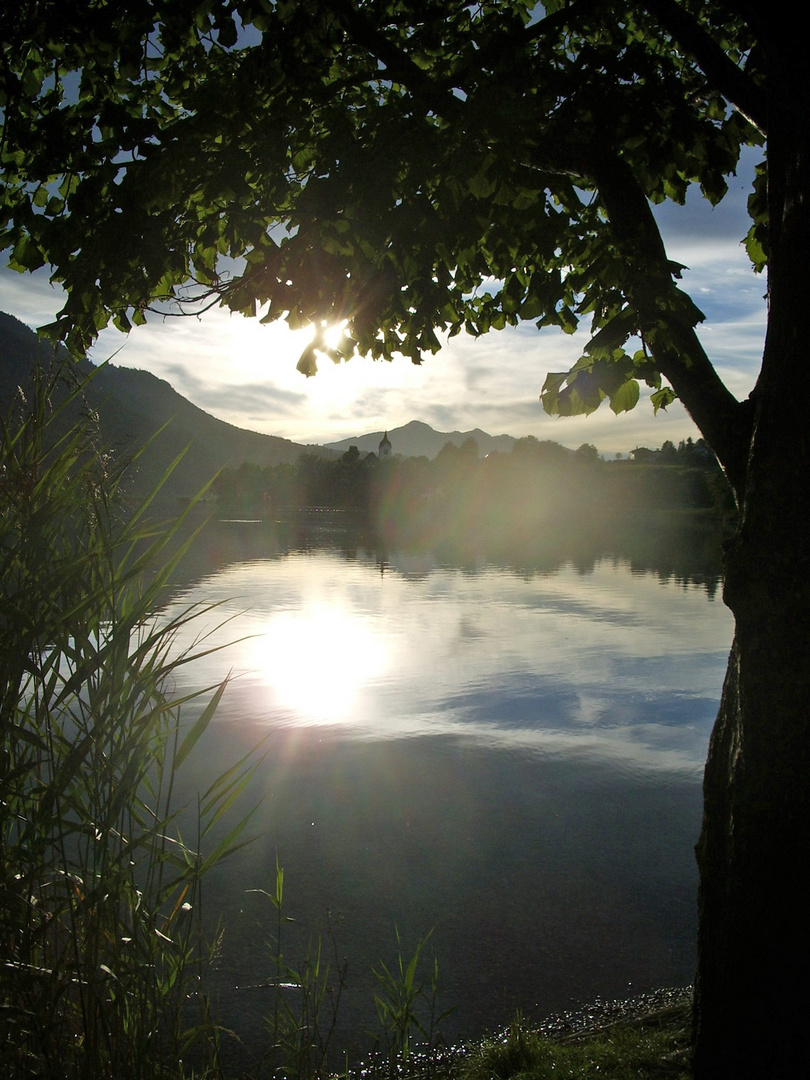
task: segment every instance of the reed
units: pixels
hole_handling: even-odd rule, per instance
[[[189,1055],[200,1072],[217,1073],[217,1027],[206,1001],[203,979],[210,952],[201,935],[201,884],[206,871],[242,842],[243,818],[206,852],[210,831],[248,781],[250,762],[237,763],[198,798],[192,837],[182,837],[173,793],[178,775],[213,716],[225,684],[180,700],[172,699],[173,671],[206,651],[202,642],[193,654],[176,649],[176,633],[196,612],[161,621],[154,611],[173,568],[191,539],[178,542],[179,521],[169,528],[148,525],[149,499],[133,509],[125,499],[126,471],[100,450],[93,418],[73,419],[83,386],[66,387],[64,368],[47,375],[37,374],[28,399],[22,397],[0,431],[0,1017],[0,1073],[6,1077],[151,1079],[185,1075]]]
[[[453,1007],[438,1013],[438,962],[434,954],[429,967],[429,976],[422,975],[424,953],[432,936],[433,930],[420,938],[410,958],[404,951],[399,929],[395,926],[396,954],[394,963],[388,966],[382,959],[372,971],[378,985],[378,992],[373,995],[380,1029],[375,1048],[388,1060],[391,1072],[397,1072],[412,1054],[415,1046],[419,1048],[420,1053],[430,1055],[441,1042],[440,1025],[453,1011]]]
[[[284,905],[284,870],[277,861],[273,892],[259,889],[250,891],[261,893],[269,899],[274,918],[274,927],[268,943],[273,970],[272,1005],[265,1019],[270,1042],[262,1062],[274,1075],[289,1080],[321,1080],[338,1072],[335,1043],[336,1027],[348,973],[348,963],[340,958],[336,933],[331,916],[327,912],[326,929],[311,932],[302,957],[289,959],[285,926],[297,921],[287,914]]]
[[[438,1050],[445,1045],[439,1027],[454,1009],[438,1010],[438,962],[433,954],[428,960],[432,931],[419,939],[412,954],[406,953],[399,931],[395,926],[396,952],[392,964],[381,960],[372,969],[376,1026],[368,1031],[369,1050],[361,1064],[350,1064],[348,1051],[336,1044],[341,1005],[350,983],[348,962],[341,957],[336,919],[328,912],[323,927],[308,932],[288,912],[284,897],[284,871],[277,860],[274,891],[252,889],[269,900],[275,924],[268,943],[273,974],[270,1007],[265,1019],[270,1043],[261,1063],[263,1072],[289,1080],[321,1080],[361,1076],[369,1080],[389,1080],[393,1076],[431,1074]],[[291,959],[286,931],[294,925],[297,948],[303,948],[300,959]]]

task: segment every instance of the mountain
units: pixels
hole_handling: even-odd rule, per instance
[[[481,457],[493,452],[507,453],[513,448],[515,439],[507,435],[492,436],[477,428],[466,432],[438,432],[423,422],[413,420],[406,425],[389,430],[387,434],[392,446],[392,454],[407,457],[424,456],[434,459],[446,443],[450,442],[458,446],[471,437],[476,443]],[[355,445],[361,453],[376,452],[385,432],[379,431],[327,444],[328,449],[343,452]]]
[[[88,407],[98,413],[101,438],[105,446],[124,458],[146,443],[163,425],[167,425],[139,459],[133,482],[134,491],[144,493],[151,489],[177,455],[186,450],[185,455],[165,485],[164,494],[174,496],[191,496],[200,490],[219,469],[247,462],[263,466],[294,462],[304,451],[334,458],[334,453],[317,446],[303,446],[286,439],[244,430],[209,415],[176,392],[169,384],[146,371],[117,367],[110,364],[97,368],[84,359],[75,365],[78,375],[93,376],[84,393],[85,408],[77,405],[75,416]],[[7,416],[19,388],[29,387],[35,362],[45,367],[53,357],[53,349],[41,341],[29,328],[12,316],[0,312],[0,415]]]

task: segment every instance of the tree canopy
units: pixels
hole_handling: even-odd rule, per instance
[[[649,205],[669,199],[682,203],[692,183],[713,203],[722,198],[743,146],[763,143],[765,113],[755,29],[738,4],[653,0],[631,3],[508,0],[452,5],[440,0],[231,0],[137,0],[127,8],[71,0],[15,6],[3,15],[1,242],[20,271],[48,265],[68,296],[53,332],[81,350],[111,319],[122,331],[143,320],[149,307],[218,300],[237,312],[322,328],[345,322],[346,338],[335,347],[318,335],[298,362],[305,375],[315,373],[318,353],[345,360],[355,351],[389,360],[401,353],[417,363],[440,348],[440,333],[477,335],[525,320],[570,332],[589,319],[592,339],[573,371],[548,375],[542,400],[549,413],[592,412],[605,398],[617,412],[637,404],[640,380],[651,386],[656,410],[678,395],[711,442],[733,483],[741,481],[748,435],[736,403],[719,381],[694,331],[702,314],[676,283],[682,268],[668,259]],[[763,185],[751,193],[752,226],[746,242],[755,266],[765,262]]]

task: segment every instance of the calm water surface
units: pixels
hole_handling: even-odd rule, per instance
[[[202,647],[229,646],[177,671],[179,693],[233,677],[206,743],[197,747],[192,790],[263,738],[266,753],[246,800],[261,803],[251,826],[257,840],[212,875],[205,898],[208,915],[223,915],[226,931],[217,973],[224,1016],[250,1047],[261,1045],[272,968],[265,942],[274,927],[268,901],[259,891],[274,888],[276,857],[285,869],[292,960],[330,910],[338,926],[339,952],[350,960],[345,1039],[360,1041],[372,1018],[370,966],[395,957],[395,927],[408,948],[433,927],[443,1005],[458,1006],[445,1029],[450,1038],[473,1037],[508,1021],[518,1009],[536,1017],[583,1003],[691,981],[694,965],[696,872],[693,851],[700,820],[702,770],[731,640],[731,615],[709,588],[632,570],[622,559],[599,560],[585,573],[565,564],[555,572],[519,572],[480,560],[461,569],[430,557],[321,546],[228,562],[181,590],[168,614],[190,604],[217,605],[179,644],[207,635]]]

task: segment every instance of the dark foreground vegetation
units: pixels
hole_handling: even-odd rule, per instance
[[[216,1063],[217,1034],[204,989],[205,970],[213,951],[200,935],[201,883],[207,871],[238,844],[243,820],[210,843],[209,832],[235,799],[251,770],[248,762],[235,762],[198,798],[194,835],[180,836],[172,790],[185,762],[210,721],[224,686],[179,702],[171,694],[172,671],[189,659],[172,648],[175,632],[193,613],[163,624],[151,612],[183,545],[171,559],[166,554],[171,531],[146,523],[147,503],[123,513],[121,469],[99,448],[91,418],[67,429],[60,423],[71,396],[51,411],[56,381],[42,376],[0,430],[0,728],[0,1073],[5,1077],[148,1077],[185,1075],[182,1060],[193,1047],[200,1063]]]

